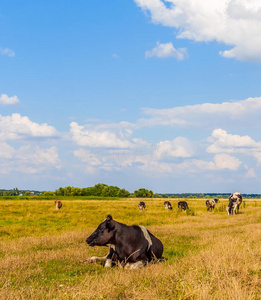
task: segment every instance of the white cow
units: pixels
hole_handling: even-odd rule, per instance
[[[229,204],[227,208],[226,206],[226,209],[228,213],[228,215],[233,214],[233,213],[238,214],[240,205],[241,204],[243,199],[241,193],[237,192],[236,192],[232,194],[231,195],[229,198]]]

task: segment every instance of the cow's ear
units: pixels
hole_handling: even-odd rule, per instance
[[[106,227],[107,227],[109,232],[115,228],[115,225],[113,223],[115,222],[110,222],[113,220],[111,215],[108,215],[106,219]]]
[[[107,221],[111,221],[112,220],[112,216],[111,215],[107,215],[106,220]]]

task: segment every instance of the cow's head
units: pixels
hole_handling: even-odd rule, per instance
[[[115,234],[115,221],[113,220],[111,215],[108,215],[106,218],[98,227],[86,240],[87,244],[91,246],[105,246],[105,245],[113,243],[113,239]]]

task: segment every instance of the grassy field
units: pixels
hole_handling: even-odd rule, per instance
[[[163,205],[164,199],[145,199],[147,208],[144,212],[139,212],[138,207],[139,199],[108,200],[63,200],[63,208],[56,212],[53,200],[36,200],[10,200],[0,201],[0,299],[234,299],[261,299],[261,200],[244,200],[238,215],[228,216],[224,209],[229,200],[222,200],[217,204],[215,213],[207,212],[204,200],[186,200],[191,209],[188,213],[176,211],[178,199],[170,199],[174,211],[165,211]],[[107,247],[89,247],[85,241],[88,236],[107,215],[111,214],[115,220],[129,225],[133,224],[144,225],[163,242],[165,261],[136,270],[126,270],[118,268],[105,269],[99,264],[84,264],[84,260],[93,255],[106,255]]]

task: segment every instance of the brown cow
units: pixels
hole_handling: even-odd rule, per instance
[[[165,201],[164,204],[165,209],[168,210],[172,210],[172,206],[170,202],[169,201]]]
[[[59,200],[55,200],[55,204],[56,210],[60,210],[62,206],[62,202]]]

